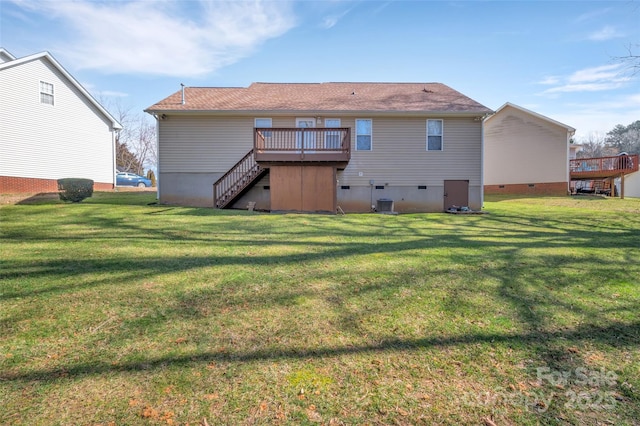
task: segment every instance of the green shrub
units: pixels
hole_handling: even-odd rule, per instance
[[[57,179],[60,200],[64,201],[79,202],[87,198],[92,196],[94,181],[90,179],[78,178],[64,178],[64,179]]]

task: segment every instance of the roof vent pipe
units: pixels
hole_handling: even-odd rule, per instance
[[[185,86],[182,82],[181,84],[181,104],[184,105],[185,105],[185,94],[184,90]]]

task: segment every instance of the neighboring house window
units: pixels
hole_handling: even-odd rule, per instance
[[[340,131],[327,131],[325,134],[325,149],[341,149]],[[339,128],[341,125],[341,119],[326,118],[325,121],[325,128]]]
[[[54,105],[54,91],[53,84],[47,83],[40,80],[40,99],[41,103],[50,105]]]
[[[272,119],[270,118],[256,118],[255,121],[255,127],[258,128],[271,128],[272,126]],[[269,131],[268,132],[264,132],[263,136],[266,137],[271,137],[273,132]]]
[[[356,119],[356,150],[361,151],[372,151],[372,119]]]
[[[443,151],[443,120],[427,120],[427,151]]]

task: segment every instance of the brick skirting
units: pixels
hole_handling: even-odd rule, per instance
[[[28,178],[18,177],[0,176],[0,194],[7,194],[39,193],[54,192],[58,192],[57,180],[53,179],[48,179]],[[112,183],[106,183],[94,182],[94,191],[108,191],[113,190],[114,187]]]
[[[488,195],[495,194],[526,195],[564,196],[568,195],[568,182],[556,182],[554,183],[543,183],[521,184],[488,185],[484,185],[484,193]]]

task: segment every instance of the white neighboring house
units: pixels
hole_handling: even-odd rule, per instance
[[[625,184],[624,193],[625,197],[640,198],[640,171],[639,171],[626,175],[624,178],[624,186]],[[620,179],[616,179],[616,186],[619,194],[620,192]]]
[[[117,131],[123,127],[48,52],[17,58],[4,49],[0,49],[0,193],[32,193],[57,191],[57,178],[92,178],[95,190],[109,190],[115,186],[115,140]]]
[[[580,144],[570,143],[569,148],[570,149],[569,158],[570,160],[575,159],[577,158],[577,154],[582,151],[583,151],[584,145]]]
[[[571,148],[570,140],[576,131],[572,127],[514,104],[507,102],[497,110],[495,114],[484,120],[484,186],[485,194],[528,194],[551,195],[567,195],[569,188],[569,157],[577,148]]]

